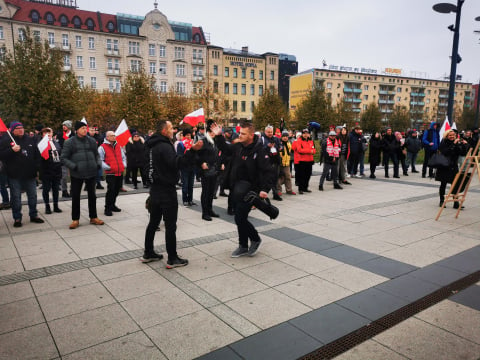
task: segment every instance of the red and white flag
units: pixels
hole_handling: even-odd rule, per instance
[[[127,144],[131,136],[131,134],[129,130],[125,120],[123,119],[118,127],[115,132],[116,140],[117,144],[123,147]]]
[[[180,124],[186,123],[192,126],[196,126],[197,124],[201,122],[205,123],[204,109],[200,107],[200,109],[193,111],[193,112],[186,115]]]
[[[85,117],[84,116],[81,120],[81,122],[85,124],[87,127],[87,133],[89,130],[89,126]]]
[[[8,129],[1,118],[0,119],[0,132],[7,132],[8,130]]]
[[[444,122],[439,132],[440,140],[440,142],[443,138],[443,134],[446,133],[444,132],[451,129],[451,127],[448,120],[448,117],[447,117]]]
[[[49,151],[51,148],[50,142],[48,134],[45,134],[41,141],[37,144],[40,153],[42,157],[46,160],[49,158]]]

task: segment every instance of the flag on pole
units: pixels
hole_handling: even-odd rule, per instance
[[[186,123],[192,126],[196,126],[197,124],[201,122],[205,123],[205,119],[203,107],[199,109],[194,111],[193,112],[186,115],[180,124]]]
[[[125,120],[123,119],[120,124],[118,128],[116,129],[115,133],[117,144],[118,144],[123,147],[127,144],[131,136],[131,134],[129,130]]]
[[[49,158],[49,151],[51,148],[50,142],[48,134],[45,134],[41,141],[37,144],[40,153],[42,157],[46,160]]]
[[[8,130],[8,129],[1,118],[0,119],[0,132],[7,132]]]
[[[451,127],[452,130],[457,130],[456,122],[453,122],[453,123]]]
[[[444,132],[451,129],[451,127],[448,120],[448,117],[447,117],[444,122],[441,128],[439,134],[440,138],[440,142],[443,138],[443,134],[446,133]]]

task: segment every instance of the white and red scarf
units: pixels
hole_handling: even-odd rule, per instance
[[[335,141],[333,144],[330,138],[327,138],[327,146],[326,150],[327,152],[330,157],[338,158],[340,154],[341,147],[340,143],[338,139],[335,139]]]

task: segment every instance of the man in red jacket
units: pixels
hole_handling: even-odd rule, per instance
[[[122,185],[123,177],[123,172],[126,166],[126,157],[122,148],[117,144],[115,134],[113,131],[108,131],[103,144],[98,149],[99,155],[102,162],[102,168],[104,169],[107,186],[107,190],[105,200],[105,210],[104,214],[107,216],[112,216],[114,212],[120,212],[121,210],[115,204],[119,192]]]

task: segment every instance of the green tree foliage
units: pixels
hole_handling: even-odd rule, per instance
[[[368,105],[366,110],[362,113],[360,123],[364,133],[374,133],[381,130],[383,126],[382,119],[382,114],[378,107],[376,103],[373,102]]]
[[[288,110],[286,106],[283,102],[281,98],[273,88],[265,91],[263,95],[260,99],[254,110],[253,115],[253,123],[258,131],[268,125],[272,125],[277,129],[280,125],[282,117],[285,121],[289,119],[289,114]]]
[[[161,114],[161,110],[158,96],[154,88],[154,81],[152,77],[147,74],[143,68],[135,72],[129,71],[122,83],[122,88],[120,93],[113,98],[113,114],[119,123],[121,119],[125,119],[129,127],[133,127],[141,131],[146,131],[153,126],[154,119],[158,119]]]
[[[73,73],[69,71],[63,72],[63,56],[60,50],[50,48],[47,42],[42,43],[32,36],[28,27],[25,31],[24,40],[16,42],[13,53],[7,52],[3,60],[0,64],[0,115],[6,123],[13,120],[21,120],[28,129],[39,123],[55,128],[65,119],[79,119],[81,115],[77,100],[79,86]]]
[[[181,94],[176,93],[172,88],[168,93],[161,95],[160,99],[162,107],[162,117],[172,122],[172,124],[177,125],[180,123],[187,114],[199,108],[198,101],[194,101],[193,105],[191,100],[185,96]]]
[[[471,129],[473,129],[475,124],[475,120],[476,110],[469,108],[465,107],[461,116],[458,120],[457,128],[460,130]]]
[[[97,125],[103,132],[113,125],[117,126],[121,121],[113,115],[113,109],[114,99],[118,94],[105,90],[102,92],[98,92],[90,88],[83,89],[81,98],[83,103],[84,115],[90,125]]]
[[[405,106],[395,106],[393,111],[389,119],[388,124],[395,131],[401,131],[399,132],[405,131],[411,127],[411,119],[410,114],[408,110]]]
[[[334,119],[334,114],[330,99],[326,96],[325,91],[321,88],[316,88],[306,95],[308,96],[297,107],[295,114],[297,122],[297,126],[302,127],[306,127],[307,123],[311,121],[318,122],[321,126],[322,131],[328,130],[329,125],[331,125]]]
[[[352,110],[351,104],[347,103],[343,99],[340,101],[338,101],[334,107],[333,119],[334,119],[333,123],[336,125],[342,125],[346,123],[347,129],[351,129],[355,123],[355,114]]]

